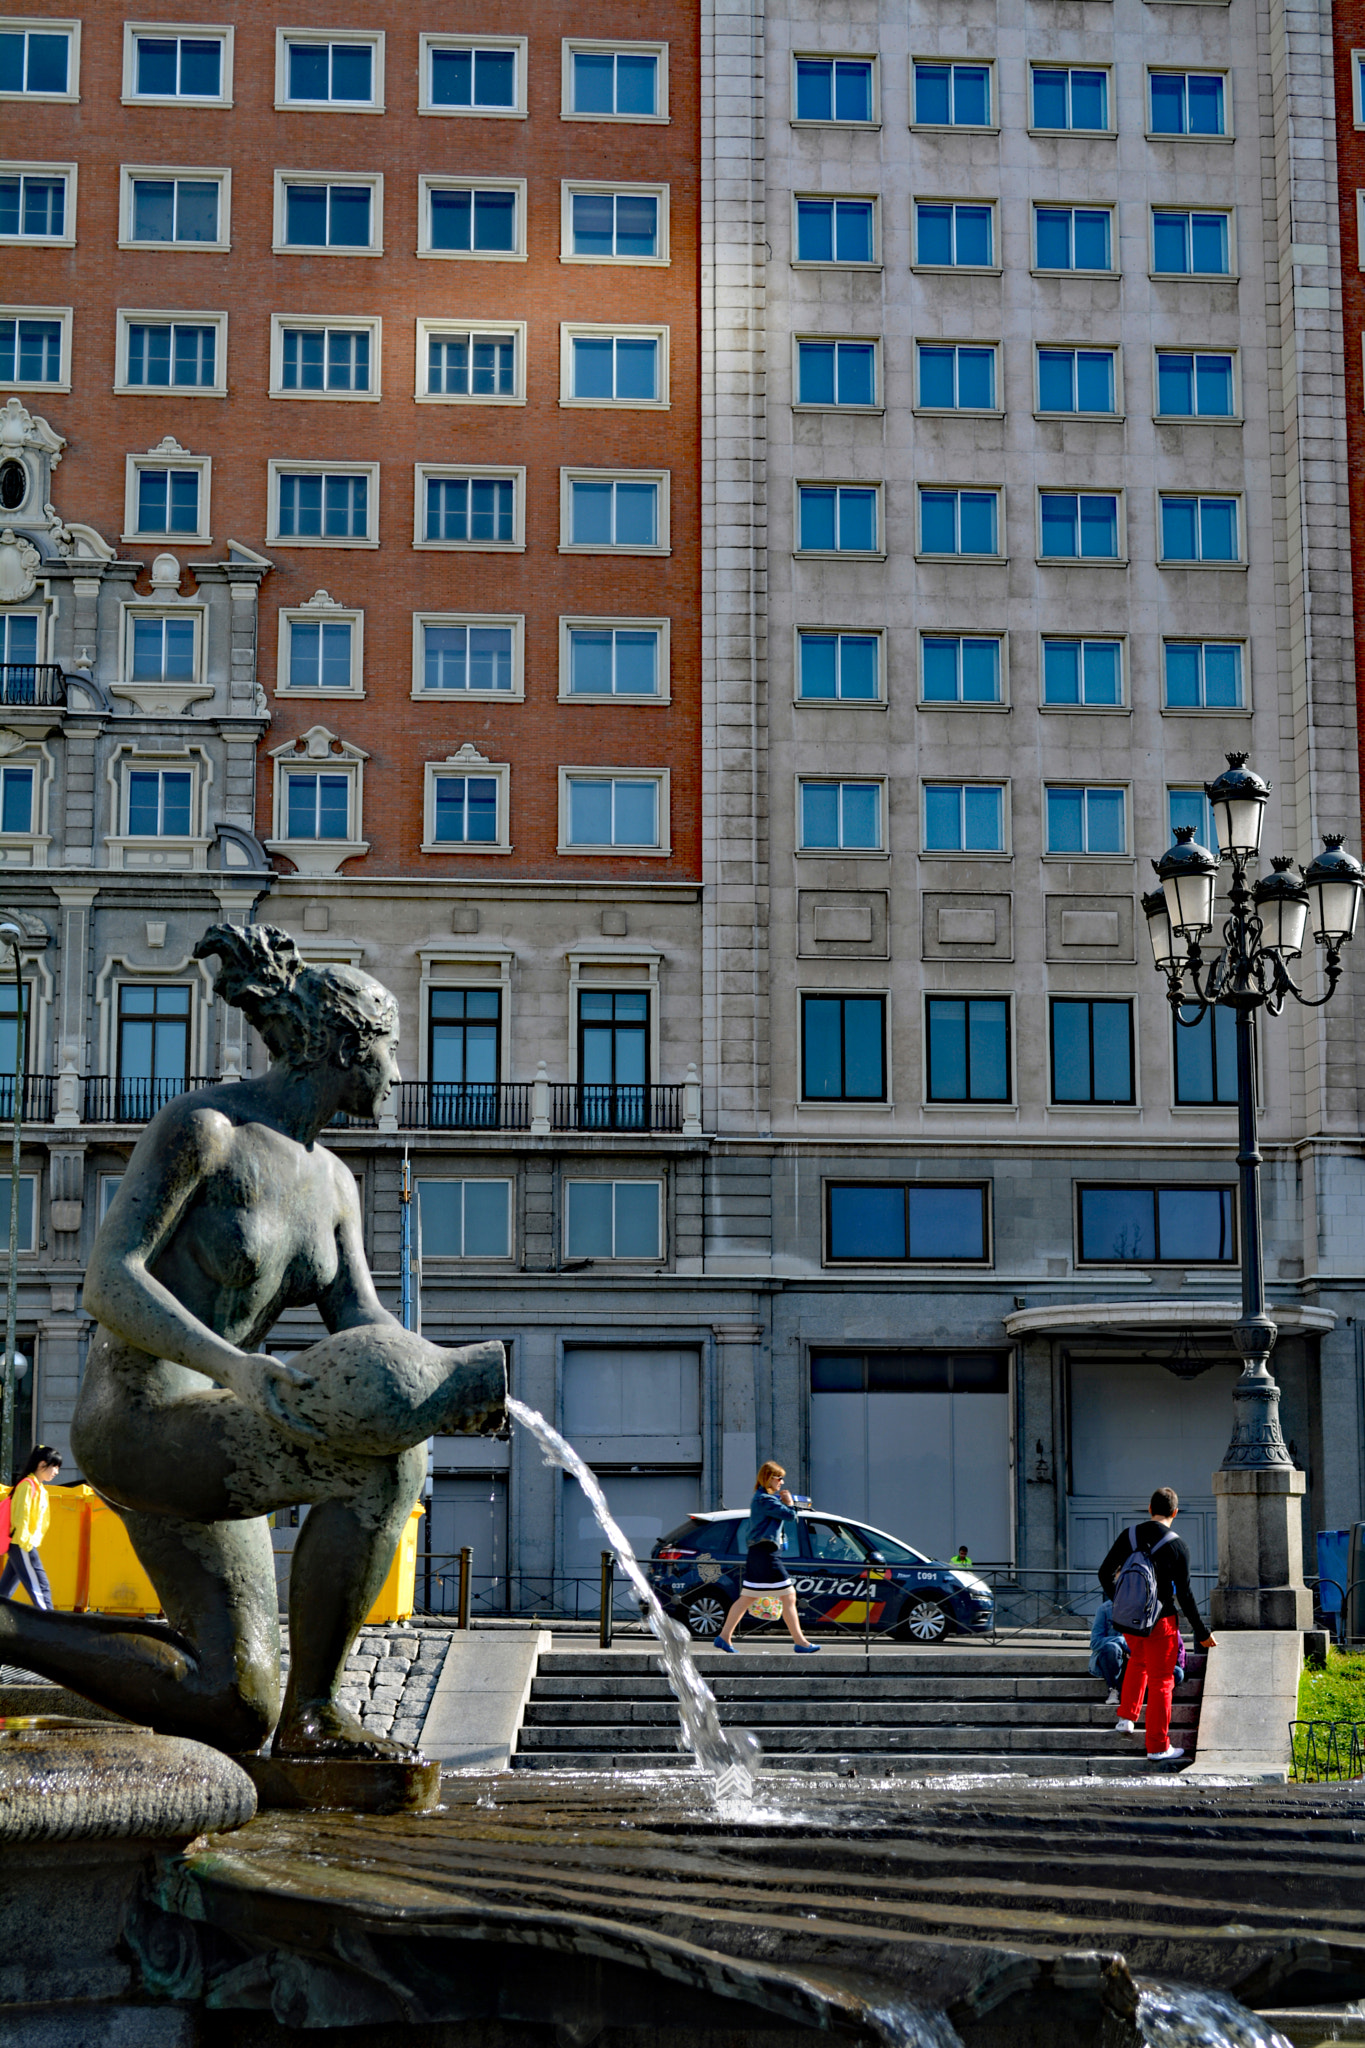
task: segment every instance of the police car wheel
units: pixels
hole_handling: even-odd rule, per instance
[[[701,1640],[710,1640],[719,1634],[730,1605],[723,1597],[711,1592],[703,1592],[694,1596],[686,1605],[686,1621],[691,1634]]]
[[[923,1643],[940,1641],[947,1631],[947,1616],[942,1606],[932,1599],[920,1598],[907,1607],[897,1631],[907,1639]]]

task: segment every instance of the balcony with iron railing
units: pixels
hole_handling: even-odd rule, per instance
[[[82,1121],[88,1124],[139,1123],[148,1121],[171,1101],[183,1093],[215,1085],[218,1077],[206,1076],[150,1078],[86,1076],[82,1085]]]
[[[683,1127],[683,1086],[678,1084],[610,1084],[552,1083],[550,1121],[555,1131],[616,1132],[680,1132]]]
[[[21,1120],[25,1122],[46,1123],[52,1120],[55,1079],[52,1075],[30,1074],[23,1075],[20,1096]],[[15,1103],[15,1080],[12,1073],[0,1078],[0,1123],[13,1121]]]
[[[500,1130],[523,1131],[530,1129],[532,1083],[458,1083],[435,1081],[406,1081],[399,1083],[395,1108],[400,1128],[419,1130]]]
[[[0,706],[11,707],[59,708],[66,704],[66,680],[64,672],[59,665],[50,663],[0,663]]]

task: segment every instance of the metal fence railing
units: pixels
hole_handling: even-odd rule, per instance
[[[461,1083],[434,1081],[404,1081],[398,1085],[395,1108],[400,1128],[426,1130],[528,1130],[530,1125],[532,1083]]]
[[[54,1076],[34,1073],[23,1076],[21,1095],[21,1113],[23,1122],[50,1122],[52,1118],[55,1081]],[[12,1073],[0,1079],[0,1121],[12,1121],[14,1112],[15,1079]]]
[[[1291,1749],[1291,1776],[1298,1781],[1356,1780],[1365,1777],[1365,1723],[1354,1721],[1295,1719],[1288,1723]]]
[[[683,1128],[683,1088],[681,1084],[609,1084],[553,1083],[550,1090],[552,1127],[557,1130],[651,1131],[676,1132]]]
[[[66,703],[65,674],[58,663],[0,663],[0,703],[6,706],[56,708]]]
[[[1365,1602],[1357,1597],[1360,1588],[1365,1588],[1365,1576],[1359,1576],[1345,1583],[1327,1575],[1305,1575],[1305,1584],[1320,1589],[1314,1597],[1315,1621],[1335,1637],[1339,1648],[1361,1640],[1361,1612]],[[1331,1588],[1338,1597],[1335,1603],[1330,1604],[1321,1597],[1322,1588]]]
[[[83,1083],[83,1120],[87,1123],[131,1123],[146,1122],[180,1094],[216,1084],[217,1076],[142,1078],[106,1076],[86,1076]]]

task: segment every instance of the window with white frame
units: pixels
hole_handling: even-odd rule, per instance
[[[428,763],[426,773],[426,800],[423,847],[424,851],[506,851],[509,843],[508,826],[509,768],[490,764],[469,744],[443,763]]]
[[[415,546],[488,549],[518,549],[524,546],[524,469],[442,469],[420,465],[416,469],[416,519]]]
[[[344,111],[376,112],[383,110],[384,34],[380,32],[337,32],[278,29],[277,38],[276,106]]]
[[[226,313],[164,313],[121,310],[119,317],[116,389],[130,393],[178,391],[187,394],[220,395],[226,391]]]
[[[926,633],[921,636],[921,701],[926,704],[988,705],[1002,703],[1003,636],[998,634],[956,635]]]
[[[1109,99],[1109,74],[1105,69],[1035,65],[1031,69],[1032,127],[1039,131],[1110,133]]]
[[[501,696],[520,697],[523,693],[523,643],[524,619],[519,615],[459,615],[417,614],[414,620],[414,695],[438,697]]]
[[[209,511],[210,457],[195,458],[169,438],[143,456],[128,456],[125,510],[126,538],[174,538],[206,541],[209,537]]]
[[[30,838],[36,830],[37,810],[37,770],[35,766],[9,762],[0,767],[0,835]]]
[[[37,1177],[30,1174],[20,1175],[19,1188],[20,1192],[18,1236],[18,1249],[21,1254],[31,1254],[36,1248]],[[10,1178],[7,1174],[0,1182],[0,1239],[8,1246],[12,1185]],[[11,1077],[10,1090],[12,1095],[13,1082]]]
[[[880,485],[801,483],[797,484],[797,552],[803,554],[839,554],[872,555],[880,553]]]
[[[668,328],[626,327],[614,324],[561,326],[561,401],[562,405],[640,407],[668,404]]]
[[[1105,207],[1035,205],[1034,211],[1035,269],[1062,272],[1110,272],[1113,268],[1113,209]]]
[[[126,676],[134,682],[193,682],[197,680],[202,616],[198,611],[158,614],[130,609],[127,613]]]
[[[1239,502],[1235,496],[1164,494],[1160,495],[1160,561],[1164,564],[1236,565],[1241,561]]]
[[[319,722],[297,738],[270,750],[275,767],[273,808],[274,836],[266,843],[270,851],[284,853],[302,875],[319,876],[337,874],[346,860],[369,849],[361,836],[365,751],[343,741]]]
[[[122,172],[121,245],[142,247],[227,248],[229,241],[229,203],[231,174],[229,170],[149,166],[124,166]]]
[[[319,591],[306,607],[281,611],[276,691],[317,696],[351,695],[360,692],[363,674],[363,611],[346,609],[335,603],[325,591]]]
[[[1051,855],[1123,856],[1127,850],[1126,818],[1127,804],[1125,788],[1048,785],[1045,791],[1045,853]]]
[[[354,837],[351,828],[351,803],[354,778],[345,772],[311,768],[287,768],[283,774],[283,837],[289,840],[306,841],[330,840],[349,841]]]
[[[1231,215],[1228,211],[1152,208],[1152,269],[1155,276],[1203,275],[1208,276],[1230,276],[1232,267]]]
[[[561,550],[610,551],[637,553],[665,553],[669,545],[669,473],[582,471],[561,471]]]
[[[918,405],[925,410],[993,411],[997,409],[997,347],[993,344],[959,343],[933,341],[917,344]]]
[[[879,632],[801,628],[797,632],[797,698],[802,702],[832,702],[875,703],[881,701],[882,637]]]
[[[43,640],[42,615],[37,612],[8,611],[0,612],[0,665],[22,671],[37,664]]]
[[[383,174],[341,173],[334,175],[279,170],[275,174],[275,210],[274,247],[276,254],[297,252],[377,255],[382,253]]]
[[[655,1180],[619,1181],[591,1179],[565,1181],[565,1252],[569,1258],[658,1260],[662,1255],[663,1182]]]
[[[75,238],[75,204],[76,166],[72,165],[9,163],[0,163],[0,241],[72,244]]]
[[[915,203],[915,262],[918,267],[939,268],[990,268],[994,266],[994,209],[988,204],[924,200]]]
[[[876,852],[884,849],[884,784],[879,780],[858,780],[802,779],[798,785],[798,847],[801,851]]]
[[[334,468],[322,463],[293,463],[281,460],[268,464],[270,508],[268,539],[273,542],[306,545],[377,546],[379,464],[368,464]]]
[[[927,556],[997,556],[1000,551],[1000,493],[992,489],[919,487],[920,554]]]
[[[631,770],[605,772],[589,769],[561,769],[561,850],[615,851],[655,853],[668,851],[668,773]]]
[[[602,183],[584,184],[565,181],[562,187],[562,257],[563,261],[667,264],[669,220],[667,185],[629,186]]]
[[[1245,708],[1243,644],[1233,641],[1167,640],[1163,641],[1164,705],[1169,710],[1239,710]]]
[[[668,119],[667,44],[576,41],[563,43],[562,117],[566,119],[663,122]]]
[[[1117,377],[1117,350],[1109,348],[1039,346],[1037,350],[1037,410],[1048,413],[1114,415],[1116,411]]]
[[[1042,641],[1043,703],[1048,706],[1095,709],[1114,709],[1124,702],[1122,644],[1118,639],[1047,636]]]
[[[797,338],[796,343],[796,404],[803,407],[871,410],[879,405],[878,342],[870,339]]]
[[[282,314],[271,316],[271,397],[347,400],[374,400],[380,396],[381,324],[379,316],[326,317]]]
[[[125,101],[220,106],[231,104],[233,30],[229,27],[207,27],[125,23],[124,34],[123,97]]]
[[[922,850],[926,853],[955,852],[998,854],[1006,851],[1007,805],[1007,786],[1001,783],[961,783],[925,782],[923,787],[923,829]]]
[[[78,98],[78,67],[80,23],[73,21],[0,18],[0,99],[71,100]]]
[[[421,36],[419,112],[432,114],[494,117],[525,116],[527,39],[520,37],[481,38],[426,34]]]
[[[419,181],[419,255],[486,260],[523,260],[526,253],[526,185],[524,180],[481,180],[423,176]]]
[[[1156,350],[1157,415],[1163,417],[1230,419],[1236,417],[1235,358],[1232,351],[1163,349]]]
[[[932,59],[913,60],[913,125],[917,127],[991,127],[991,68],[988,64]]]
[[[69,389],[69,361],[72,312],[70,308],[0,306],[0,384],[11,389]]]
[[[423,1258],[504,1259],[511,1257],[511,1214],[513,1182],[506,1179],[472,1179],[456,1180],[421,1178],[416,1181]]]
[[[560,697],[575,700],[666,701],[668,694],[668,661],[669,621],[662,619],[563,618],[561,624]]]
[[[510,404],[525,403],[525,322],[462,323],[450,320],[418,320],[417,324],[416,395],[419,399]]]
[[[1200,139],[1221,139],[1228,134],[1226,107],[1227,81],[1222,73],[1152,70],[1148,73],[1150,102],[1150,132],[1154,135]]]
[[[816,195],[794,198],[794,262],[800,264],[876,267],[880,260],[876,199],[870,198],[830,198]]]
[[[1115,561],[1121,559],[1120,504],[1118,493],[1041,490],[1039,494],[1039,555],[1042,560],[1092,560]]]
[[[1353,50],[1351,54],[1351,65],[1354,124],[1357,128],[1365,126],[1365,51]]]
[[[194,771],[188,766],[166,767],[130,766],[125,769],[125,832],[128,837],[165,839],[190,837],[194,829]]]
[[[1217,854],[1219,850],[1216,818],[1203,784],[1189,785],[1167,785],[1168,830],[1172,837],[1181,826],[1192,826],[1197,843]]]

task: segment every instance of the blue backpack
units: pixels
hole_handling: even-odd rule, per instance
[[[1112,1625],[1124,1634],[1144,1638],[1151,1635],[1160,1617],[1161,1606],[1160,1595],[1152,1558],[1167,1543],[1173,1540],[1173,1532],[1168,1530],[1148,1552],[1139,1546],[1136,1524],[1129,1530],[1130,1552],[1119,1570],[1112,1602]]]

